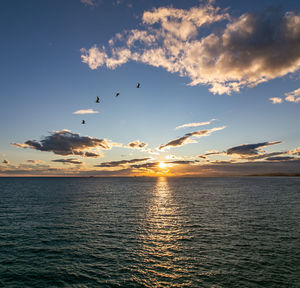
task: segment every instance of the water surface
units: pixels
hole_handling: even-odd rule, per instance
[[[0,178],[0,286],[9,287],[216,287],[299,287],[300,279],[300,220],[300,178],[286,177],[250,177],[246,178]]]

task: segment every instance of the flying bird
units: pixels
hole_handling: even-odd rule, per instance
[[[96,103],[99,103],[99,99],[100,100],[98,96],[96,98]]]
[[[83,119],[81,124],[85,124],[85,119],[84,121]]]
[[[120,94],[118,91],[115,96],[118,97]]]
[[[136,86],[136,88],[140,88],[140,83],[138,82]]]

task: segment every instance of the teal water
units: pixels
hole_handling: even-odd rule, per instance
[[[300,178],[286,177],[251,177],[247,178],[0,178],[0,287],[215,287],[300,287]]]

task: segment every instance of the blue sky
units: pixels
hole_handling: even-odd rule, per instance
[[[295,1],[179,1],[115,1],[101,0],[43,1],[12,1],[2,1],[0,10],[1,32],[0,76],[1,126],[0,150],[1,156],[0,175],[207,175],[225,175],[229,165],[234,171],[244,164],[242,174],[253,174],[252,166],[258,165],[261,173],[300,173],[299,157],[300,89],[299,72],[300,62],[300,8]],[[174,129],[181,124],[205,122],[215,119],[210,124],[178,129]],[[73,112],[92,108],[100,113],[79,115]],[[106,140],[108,147],[104,148],[91,139]],[[243,146],[237,153],[229,154],[228,148]],[[143,147],[134,146],[132,150],[126,145],[134,143],[145,143]],[[186,134],[204,130],[200,137]],[[95,152],[99,157],[89,157],[85,152]],[[216,155],[203,155],[212,150],[218,151]],[[255,148],[246,145],[269,143]],[[269,159],[271,152],[276,154],[277,159]],[[167,168],[158,166],[158,162],[165,162]],[[98,167],[113,161],[110,167]],[[96,96],[100,96],[100,104],[95,103]],[[141,89],[136,88],[137,81],[141,83]],[[175,163],[175,161],[192,161],[187,163]],[[129,43],[131,37],[135,37],[135,42]],[[165,150],[158,148],[162,145],[167,145]],[[120,92],[120,97],[115,97],[115,92]],[[138,163],[145,166],[132,167]],[[80,124],[82,119],[86,121],[85,125]],[[260,159],[250,159],[258,155]],[[175,145],[167,144],[174,140]],[[178,140],[185,137],[182,143]]]

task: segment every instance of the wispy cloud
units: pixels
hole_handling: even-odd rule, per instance
[[[264,151],[258,148],[278,144],[283,142],[281,141],[276,141],[274,142],[264,142],[252,144],[244,144],[227,149],[227,151],[226,151],[228,155],[232,154],[245,155],[247,156],[256,155]]]
[[[26,161],[27,163],[38,164],[44,163],[44,161],[40,160],[32,160],[30,159]]]
[[[275,156],[273,157],[269,157],[265,159],[268,161],[289,161],[294,160],[297,158],[290,156]]]
[[[300,102],[300,88],[298,89],[297,89],[293,91],[286,93],[285,94],[286,97],[285,98],[286,101],[297,103]],[[300,20],[299,21],[300,23]]]
[[[282,98],[276,97],[272,97],[268,99],[273,102],[271,103],[273,104],[279,104],[283,102]]]
[[[223,127],[218,127],[210,129],[205,130],[201,130],[185,134],[185,135],[174,140],[169,141],[167,144],[159,146],[158,150],[163,150],[167,148],[170,148],[182,146],[189,143],[196,143],[198,142],[193,139],[190,138],[194,137],[197,138],[205,136],[209,136],[211,133],[220,130],[222,130],[227,127],[225,126],[221,126]]]
[[[91,6],[95,6],[96,4],[96,0],[80,0],[80,2],[86,5]]]
[[[149,158],[143,158],[127,160],[113,161],[108,162],[104,162],[98,165],[94,165],[94,167],[106,167],[108,168],[121,166],[130,164],[140,162],[144,162],[150,160],[151,158],[147,157]]]
[[[93,109],[81,109],[83,110],[78,110],[72,113],[75,114],[98,114],[99,112]]]
[[[292,11],[284,13],[280,9],[270,8],[260,13],[246,13],[237,18],[231,18],[227,12],[209,4],[199,7],[194,7],[188,10],[163,7],[144,12],[142,20],[145,29],[134,29],[120,34],[109,41],[110,46],[99,48],[95,45],[88,49],[82,49],[82,62],[87,63],[92,70],[105,65],[111,70],[130,61],[136,61],[156,67],[161,67],[172,73],[177,73],[181,76],[189,77],[192,85],[202,84],[211,86],[210,91],[215,94],[229,94],[233,91],[237,92],[245,86],[252,87],[264,82],[295,72],[300,69],[300,15]],[[222,20],[229,21],[221,32],[211,32],[205,36],[199,31],[202,27]]]
[[[82,165],[83,163],[83,162],[75,158],[70,158],[72,159],[66,158],[68,159],[58,159],[52,160],[52,162],[56,162],[66,164],[71,164]]]
[[[175,130],[184,128],[197,127],[211,124],[211,122],[217,120],[215,119],[211,119],[210,121],[200,122],[196,122],[184,124],[176,127]]]
[[[44,137],[41,141],[29,140],[23,143],[12,143],[12,145],[23,148],[29,148],[41,151],[52,152],[55,154],[64,156],[71,155],[76,155],[84,157],[102,157],[102,155],[89,150],[93,149],[108,150],[115,146],[120,146],[121,144],[110,141],[106,139],[100,139],[87,136],[81,136],[68,130],[62,130],[51,133],[49,136]]]

